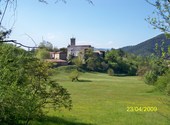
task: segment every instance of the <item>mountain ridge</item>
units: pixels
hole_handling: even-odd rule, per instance
[[[136,45],[130,46],[126,46],[119,49],[121,49],[126,52],[135,54],[136,55],[144,56],[148,56],[154,53],[155,53],[156,50],[155,49],[156,44],[158,44],[158,52],[162,51],[161,50],[161,46],[163,47],[165,52],[169,51],[168,50],[168,46],[170,46],[170,39],[167,38],[165,34],[161,34],[159,35],[158,35],[145,41],[140,43]],[[165,43],[164,44],[164,45],[161,44]]]

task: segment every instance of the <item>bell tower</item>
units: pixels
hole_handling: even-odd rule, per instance
[[[76,44],[76,38],[71,37],[73,38],[70,39],[71,42],[71,46],[75,46]]]

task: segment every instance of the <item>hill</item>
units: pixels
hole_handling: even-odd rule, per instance
[[[165,34],[161,34],[157,36],[143,42],[134,46],[128,46],[121,48],[123,51],[131,53],[138,55],[145,56],[147,56],[153,53],[155,53],[155,47],[156,43],[157,43],[159,47],[158,51],[159,50],[160,52],[163,41],[164,43],[163,47],[166,52],[168,51],[168,46],[170,46],[170,39],[166,38]]]

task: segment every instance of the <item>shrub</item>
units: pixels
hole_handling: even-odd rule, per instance
[[[163,92],[168,95],[170,95],[170,72],[168,72],[164,75],[159,77],[158,81],[156,82],[156,86],[159,91]]]
[[[30,53],[24,50],[9,44],[0,44],[0,82],[0,125],[17,125],[21,124],[28,125],[30,121],[42,116],[46,114],[46,110],[45,112],[44,109],[47,105],[49,108],[58,109],[64,107],[70,109],[71,107],[71,100],[70,95],[67,90],[54,81],[52,81],[49,75],[51,75],[51,71],[50,66],[47,62],[41,61],[34,56]]]
[[[133,76],[135,76],[137,72],[137,67],[135,65],[131,65],[129,68],[128,73],[128,75]]]
[[[114,74],[114,73],[113,69],[109,68],[107,72],[109,76],[113,76]]]
[[[154,85],[157,80],[158,76],[157,75],[154,71],[149,71],[145,73],[144,78],[145,83],[149,85]]]
[[[79,71],[77,70],[75,70],[70,73],[69,77],[73,83],[75,81],[80,81],[78,79],[80,75]]]
[[[166,88],[165,91],[167,95],[170,95],[170,83],[169,83]]]
[[[148,71],[149,67],[147,66],[139,66],[137,70],[137,75],[140,76],[144,76],[144,74]]]

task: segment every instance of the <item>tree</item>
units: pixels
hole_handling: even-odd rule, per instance
[[[103,58],[97,53],[93,52],[93,50],[91,49],[87,49],[84,53],[83,59],[85,64],[86,69],[90,70],[91,71],[106,71],[108,67],[108,66],[105,62]]]
[[[135,58],[137,57],[134,57],[131,55],[130,54],[128,55],[124,52],[121,50],[117,50],[113,49],[109,51],[106,54],[105,60],[107,61],[110,67],[111,68],[115,71],[113,72],[120,74],[120,73],[123,74],[132,75],[136,75],[137,69],[137,67],[135,63]]]
[[[67,53],[67,48],[63,47],[64,48],[60,48],[59,51],[61,51]]]
[[[148,17],[147,20],[155,29],[158,29],[166,33],[170,33],[170,10],[169,12],[170,5],[170,1],[168,0],[155,0],[151,2],[151,0],[146,0],[149,4],[155,7],[156,9],[153,13],[153,17]]]
[[[83,64],[83,60],[78,56],[79,57],[74,58],[72,61],[77,67],[78,70],[82,68]]]
[[[40,41],[39,48],[45,49],[49,51],[53,51],[53,47],[52,43],[51,43],[47,41],[43,40],[41,43]]]
[[[67,90],[54,81],[53,81],[48,77],[51,73],[50,66],[47,62],[41,61],[33,56],[32,53],[26,51],[9,44],[0,44],[0,81],[0,123],[3,124],[15,125],[22,124],[28,125],[31,119],[32,120],[45,115],[44,108],[52,108],[57,109],[63,107],[70,109],[71,107],[71,102],[70,95]]]
[[[50,55],[49,51],[48,51],[44,48],[38,48],[36,51],[36,57],[41,60],[48,59],[50,59]]]
[[[78,70],[74,70],[70,73],[69,78],[70,78],[72,82],[77,81],[79,81],[79,79],[78,79],[80,75],[80,72]]]

